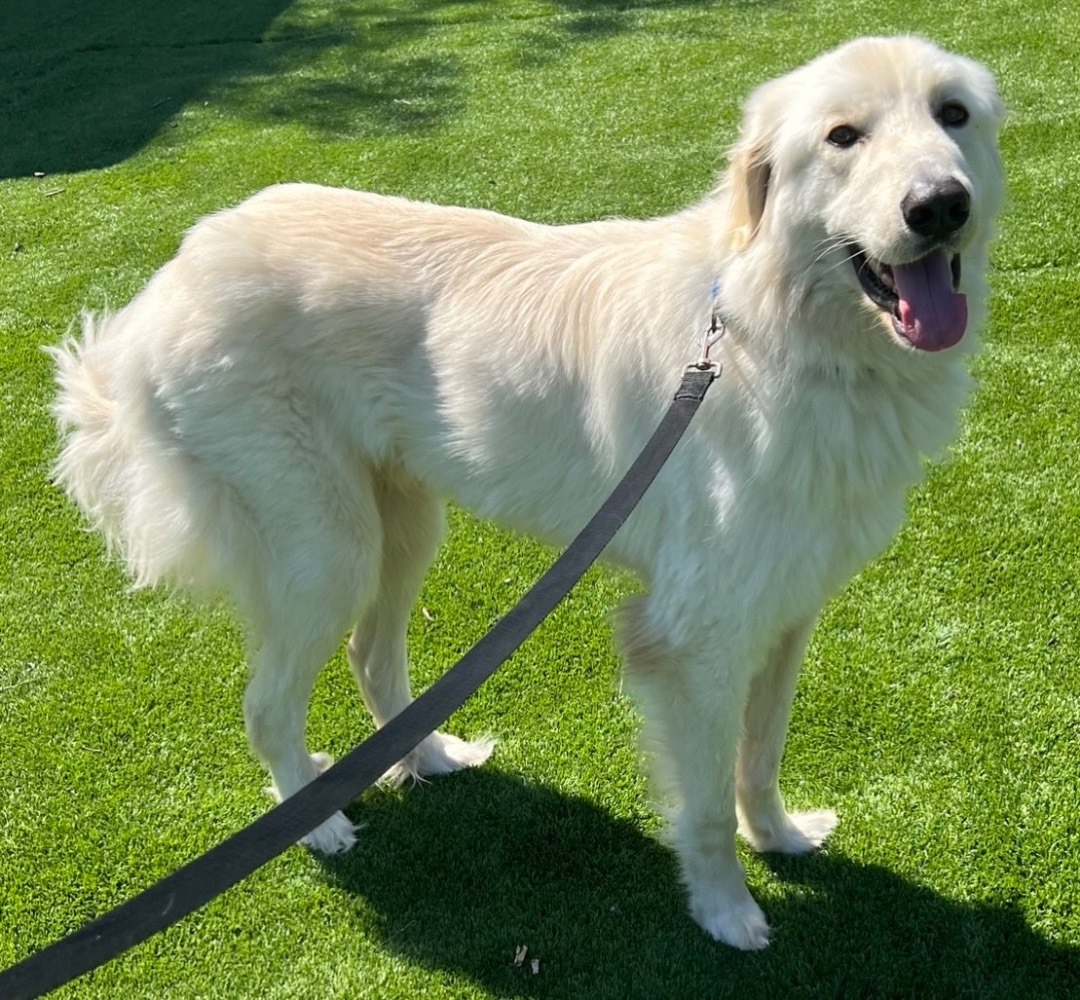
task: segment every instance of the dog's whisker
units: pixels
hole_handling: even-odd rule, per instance
[[[826,237],[814,244],[813,249],[821,251],[811,260],[814,265],[830,254],[838,250],[847,249],[850,247],[850,240],[844,236]],[[855,251],[849,251],[849,255],[845,260],[850,261],[854,255]]]

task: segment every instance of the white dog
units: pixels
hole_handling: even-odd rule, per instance
[[[800,660],[819,609],[894,536],[925,457],[943,450],[970,390],[966,363],[985,318],[988,245],[1004,187],[996,140],[1003,112],[989,72],[914,37],[854,41],[755,91],[720,186],[699,204],[669,218],[548,227],[480,211],[306,185],[276,186],[198,224],[139,296],[119,312],[84,319],[83,340],[55,349],[61,391],[55,410],[66,437],[56,475],[145,585],[160,582],[231,595],[249,627],[253,674],[245,701],[248,736],[283,797],[293,794],[328,764],[305,748],[306,710],[315,676],[354,623],[347,654],[365,702],[380,726],[410,703],[405,623],[443,531],[443,497],[528,532],[564,542],[582,527],[658,423],[716,305],[729,329],[714,351],[724,370],[680,447],[608,552],[641,574],[649,590],[621,615],[627,677],[644,702],[647,735],[676,804],[672,832],[696,921],[713,937],[747,950],[766,946],[769,926],[747,889],[735,848],[736,827],[760,851],[803,852],[819,846],[837,822],[833,812],[787,813],[777,777]],[[491,745],[435,733],[395,768],[396,777],[447,772],[486,760]],[[354,843],[353,825],[340,813],[305,838],[314,849],[334,853]]]

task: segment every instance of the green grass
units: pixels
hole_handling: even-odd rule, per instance
[[[750,885],[777,930],[770,950],[746,956],[709,942],[690,921],[636,762],[634,710],[621,693],[605,612],[636,585],[627,577],[596,570],[506,668],[451,721],[453,731],[499,737],[490,766],[402,792],[370,791],[351,811],[367,827],[354,854],[329,864],[294,849],[197,915],[57,995],[64,998],[645,998],[836,996],[1061,997],[1080,995],[1080,684],[1076,673],[1080,562],[1080,367],[1074,310],[1080,287],[1080,104],[1073,11],[1049,2],[701,2],[250,0],[238,3],[97,2],[7,5],[0,48],[0,966],[9,964],[137,892],[264,811],[263,774],[247,753],[240,711],[244,669],[239,631],[226,609],[199,609],[158,593],[135,594],[46,476],[54,448],[49,365],[39,345],[57,341],[81,308],[123,303],[171,253],[193,220],[274,181],[304,179],[492,208],[548,221],[663,213],[695,199],[710,183],[751,86],[854,34],[916,30],[992,65],[1012,111],[1003,138],[1012,196],[995,254],[993,322],[977,369],[983,387],[950,462],[934,470],[896,544],[830,607],[816,635],[798,696],[783,781],[792,806],[835,806],[843,821],[825,853],[804,860],[745,857]],[[433,571],[412,628],[417,683],[428,684],[482,633],[545,566],[552,553],[454,512],[452,536]],[[311,744],[341,754],[371,730],[340,655],[320,679],[310,724]],[[519,944],[541,963],[538,976],[510,961]]]

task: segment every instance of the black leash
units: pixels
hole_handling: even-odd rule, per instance
[[[96,968],[195,911],[280,854],[357,797],[447,719],[513,653],[562,600],[620,529],[677,444],[720,369],[707,360],[708,339],[700,362],[688,368],[673,401],[660,424],[620,483],[578,536],[513,609],[460,660],[410,706],[312,782],[243,829],[151,887],[81,929],[34,954],[0,974],[0,1000],[24,1000],[40,996]]]

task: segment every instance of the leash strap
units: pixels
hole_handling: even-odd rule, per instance
[[[689,367],[663,420],[616,488],[577,537],[523,598],[461,659],[412,704],[320,776],[243,829],[125,903],[0,974],[0,999],[23,1000],[40,996],[96,968],[200,908],[280,854],[335,813],[345,808],[392,766],[449,718],[537,628],[594,562],[631,513],[682,436],[720,368],[704,360]]]

